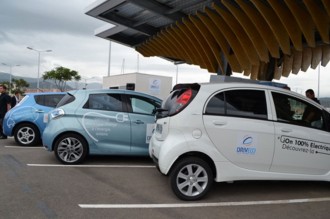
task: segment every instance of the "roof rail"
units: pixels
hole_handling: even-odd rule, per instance
[[[228,82],[232,82],[249,83],[260,84],[265,85],[277,87],[286,89],[290,90],[290,87],[286,84],[277,82],[267,81],[262,81],[247,79],[236,77],[229,76],[215,75],[211,75],[210,79],[210,83],[215,83]]]

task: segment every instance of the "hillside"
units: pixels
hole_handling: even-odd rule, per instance
[[[100,83],[87,83],[87,86],[85,86],[86,84],[80,81],[81,82],[68,82],[67,84],[67,88],[68,90],[77,89],[81,89],[86,87],[88,89],[100,89],[102,88],[102,84]],[[39,87],[42,89],[52,89],[56,88],[56,86],[54,82],[50,80],[44,81],[41,78],[39,81]],[[23,79],[29,83],[30,84],[29,88],[37,88],[37,78],[15,76],[14,76],[13,75],[12,79]],[[0,72],[0,83],[4,81],[9,81],[10,79],[10,75],[7,73]]]
[[[321,98],[319,99],[321,104],[322,105],[328,108],[330,108],[330,98],[328,97],[324,97],[326,98]]]

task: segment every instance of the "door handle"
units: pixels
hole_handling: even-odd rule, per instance
[[[134,120],[134,123],[139,124],[144,124],[144,122],[140,120],[136,120],[135,122]]]
[[[222,126],[227,124],[227,122],[225,121],[213,121],[213,124],[217,126]]]
[[[280,130],[283,132],[288,133],[294,131],[292,129],[288,129],[284,128]]]
[[[44,113],[44,111],[42,110],[37,110],[34,112],[39,113]]]

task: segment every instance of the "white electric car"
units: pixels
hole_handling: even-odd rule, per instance
[[[169,176],[172,189],[178,198],[185,200],[196,200],[202,198],[210,188],[213,182],[244,180],[311,180],[330,181],[330,113],[323,107],[317,103],[297,93],[281,88],[250,83],[232,83],[187,84],[176,87],[162,104],[162,108],[158,110],[156,128],[149,145],[149,153],[161,173]]]

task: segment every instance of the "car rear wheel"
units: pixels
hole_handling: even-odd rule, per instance
[[[177,197],[183,200],[191,201],[200,199],[207,193],[211,186],[213,182],[213,174],[211,169],[207,162],[197,157],[189,157],[183,159],[176,163],[172,170],[170,174],[170,181],[171,187],[173,191]]]
[[[40,134],[38,128],[35,126],[31,124],[26,124],[21,124],[15,129],[14,136],[16,143],[22,146],[30,146],[39,145],[41,142]]]
[[[54,152],[57,159],[61,162],[65,164],[76,164],[80,163],[86,158],[87,152],[87,147],[88,149],[87,143],[85,139],[79,135],[75,134],[66,134],[62,136],[56,141],[54,148]]]

